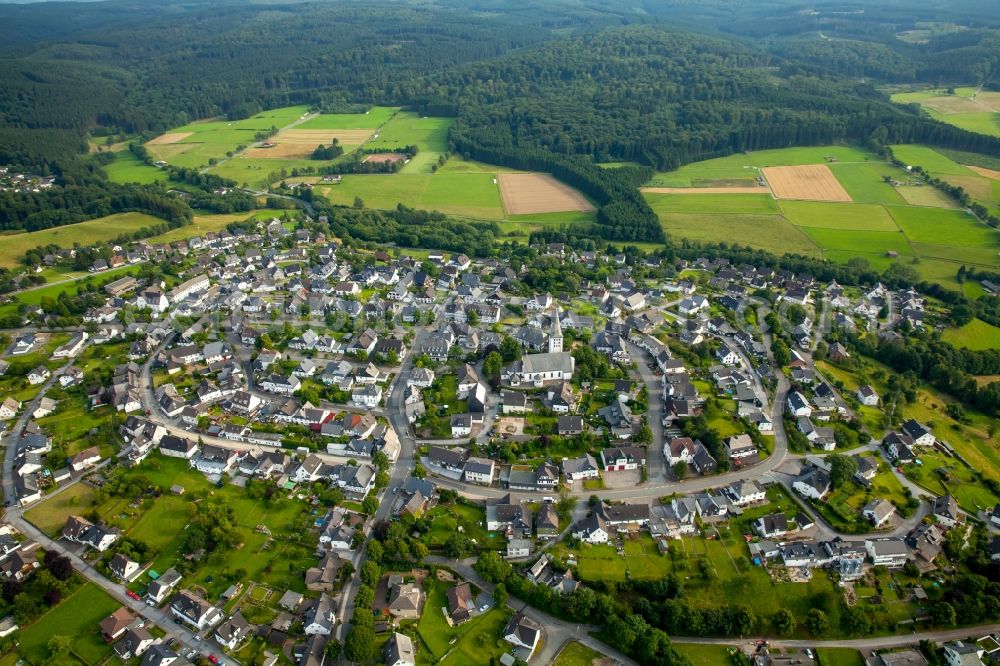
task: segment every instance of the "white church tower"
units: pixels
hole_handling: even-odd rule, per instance
[[[560,320],[560,309],[558,305],[552,318],[552,322],[548,342],[548,353],[563,352],[563,335]]]

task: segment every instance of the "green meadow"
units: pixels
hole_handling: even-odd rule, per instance
[[[942,89],[898,93],[891,96],[892,101],[903,104],[917,103],[921,105],[921,109],[931,117],[942,122],[970,131],[993,136],[1000,137],[1000,114],[997,110],[1000,106],[1000,97],[997,93],[983,92],[976,93],[975,87],[956,88],[954,96]]]
[[[166,172],[156,167],[148,166],[129,150],[123,150],[115,153],[115,160],[109,164],[103,167],[109,181],[117,183],[128,183],[149,184],[167,179]]]
[[[702,187],[726,184],[718,181],[751,181],[757,178],[757,168],[772,166],[786,166],[825,163],[832,157],[830,164],[858,162],[877,161],[877,156],[863,149],[847,146],[827,146],[823,147],[800,147],[742,153],[686,165],[672,172],[658,172],[647,185],[653,187]]]
[[[32,232],[10,233],[0,235],[0,266],[11,267],[18,265],[26,252],[37,247],[53,244],[65,248],[72,248],[74,244],[87,245],[116,238],[124,233],[132,233],[142,228],[163,224],[164,220],[140,213],[120,213],[88,221]]]
[[[796,253],[842,262],[861,256],[876,270],[883,270],[899,260],[911,265],[925,278],[937,280],[953,288],[960,287],[954,277],[961,264],[1000,268],[1000,234],[958,208],[957,201],[931,186],[913,184],[913,177],[904,170],[881,161],[865,150],[841,147],[815,147],[740,154],[689,165],[667,174],[657,174],[648,185],[668,187],[706,187],[753,179],[759,166],[825,163],[854,201],[836,202],[777,200],[762,194],[663,194],[644,191],[644,197],[660,218],[664,230],[673,237],[703,242],[737,243],[778,253]],[[1000,201],[1000,181],[990,181],[942,154],[922,146],[898,146],[895,153],[904,161],[919,164],[986,196],[989,203]],[[1000,165],[984,157],[980,163],[988,168]]]

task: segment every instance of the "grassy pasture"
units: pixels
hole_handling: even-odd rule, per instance
[[[351,205],[355,197],[360,197],[368,208],[391,209],[401,203],[407,206],[471,217],[490,219],[503,219],[504,215],[500,200],[499,190],[493,183],[493,175],[488,173],[451,173],[423,174],[406,172],[392,175],[346,175],[340,184],[331,186],[327,197],[335,203]]]
[[[782,201],[780,205],[785,217],[796,226],[823,228],[833,230],[898,232],[898,228],[884,208],[878,205],[822,202],[794,201]]]
[[[380,129],[377,138],[373,138],[365,147],[372,148],[384,148],[389,149],[407,145],[417,145],[420,151],[400,172],[407,174],[432,174],[431,168],[437,161],[441,154],[447,150],[447,132],[452,122],[451,118],[423,117],[413,112],[399,112]]]
[[[32,232],[13,233],[0,235],[0,266],[7,267],[17,266],[24,253],[36,247],[52,244],[71,249],[74,244],[89,245],[100,241],[111,240],[125,233],[132,233],[142,228],[163,224],[161,219],[140,213],[120,213],[88,221]]]
[[[256,211],[226,214],[213,214],[195,215],[192,224],[150,238],[149,242],[163,243],[186,239],[198,235],[203,235],[209,232],[218,232],[234,222],[240,222],[249,218],[268,220],[274,217],[280,218],[286,211],[275,209],[262,209]]]
[[[958,204],[951,197],[934,187],[923,185],[907,185],[896,188],[896,190],[905,202],[913,206],[925,206],[943,208],[957,208]]]
[[[306,130],[333,129],[374,129],[383,125],[398,111],[398,107],[390,107],[374,106],[367,113],[359,114],[320,114],[300,124],[295,128]]]
[[[734,242],[779,253],[795,253],[817,257],[821,256],[818,245],[798,228],[779,215],[758,215],[726,214],[709,216],[693,214],[669,213],[660,215],[661,223],[666,233],[676,237],[705,242],[715,242],[719,241]]]
[[[1000,348],[1000,329],[977,318],[960,328],[949,328],[942,332],[942,339],[956,346],[976,350],[996,349]]]
[[[149,184],[167,179],[166,172],[156,167],[148,166],[129,150],[115,152],[115,160],[109,164],[102,167],[110,181],[117,183],[128,183]]]
[[[1000,137],[1000,113],[994,95],[980,92],[975,101],[971,98],[975,90],[971,88],[958,88],[953,96],[942,90],[933,90],[899,93],[891,96],[892,101],[899,103],[918,103],[925,112],[933,118],[966,130],[983,134]]]
[[[913,255],[914,251],[903,234],[899,231],[853,231],[845,234],[843,230],[817,227],[812,227],[802,229],[822,250],[841,250],[863,255],[870,254],[883,254],[889,251],[895,251],[901,256]]]
[[[1000,232],[980,223],[963,211],[955,210],[939,210],[931,208],[903,207],[894,206],[887,208],[888,212],[910,240],[919,243],[954,246],[993,247],[1000,245]]]
[[[893,151],[897,159],[911,166],[919,165],[928,171],[935,174],[964,176],[975,175],[972,171],[948,158],[929,147],[911,144],[893,146]]]
[[[21,631],[18,651],[32,664],[50,663],[47,644],[52,635],[62,635],[72,637],[72,654],[88,666],[99,663],[111,654],[111,646],[103,641],[98,625],[100,621],[118,608],[120,604],[94,584],[87,583],[34,623]]]
[[[690,164],[671,172],[658,172],[647,185],[662,187],[687,187],[708,186],[710,181],[754,181],[757,176],[757,168],[769,166],[788,166],[825,163],[828,157],[835,158],[837,162],[863,162],[876,159],[874,155],[863,149],[846,146],[826,146],[824,147],[798,147],[737,154]]]
[[[778,204],[769,194],[661,194],[645,192],[643,196],[656,213],[706,213],[775,214],[779,212]]]
[[[905,202],[894,188],[882,179],[886,176],[901,179],[907,175],[904,171],[892,165],[878,162],[873,162],[862,164],[830,164],[829,167],[836,178],[850,195],[854,202],[861,203],[892,204],[900,204]]]

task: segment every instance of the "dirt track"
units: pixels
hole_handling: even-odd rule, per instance
[[[815,164],[813,165],[766,167],[761,170],[776,198],[786,199],[839,202],[849,202],[853,200],[825,164]]]

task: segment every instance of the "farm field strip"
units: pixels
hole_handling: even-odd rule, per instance
[[[852,198],[825,164],[767,167],[760,169],[777,199],[798,199],[818,201],[828,201],[851,202]]]
[[[748,184],[744,186],[712,187],[692,187],[688,188],[680,187],[644,187],[640,190],[645,193],[656,194],[674,194],[687,195],[710,194],[771,194],[770,188],[753,184]]]
[[[510,215],[574,211],[587,212],[595,210],[593,205],[574,189],[546,174],[532,174],[498,174],[497,178],[504,208]]]
[[[1000,171],[977,166],[967,165],[962,165],[980,175],[991,179],[1000,181]]]

